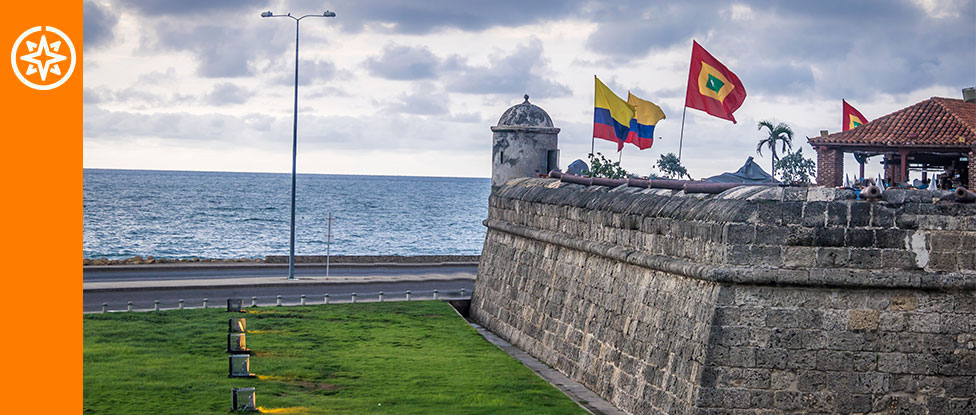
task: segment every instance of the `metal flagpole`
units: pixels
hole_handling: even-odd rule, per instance
[[[679,139],[679,150],[678,159],[679,163],[680,163],[682,151],[683,139],[683,133],[685,122],[685,116],[687,108],[687,106],[685,106],[683,110],[681,127]]]
[[[686,84],[686,101],[683,109],[682,116],[682,120],[680,133],[679,138],[679,150],[678,159],[679,165],[681,158],[682,154],[683,140],[683,134],[685,122],[685,118],[687,109],[688,91],[689,86],[690,85]],[[693,49],[692,56],[694,53],[694,45],[695,41],[693,39]],[[689,66],[689,72],[692,70]]]

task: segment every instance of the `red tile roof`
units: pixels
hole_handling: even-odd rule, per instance
[[[970,147],[976,144],[976,103],[955,99],[934,97],[876,119],[851,130],[830,134],[826,137],[808,137],[808,142],[813,146],[834,144],[838,145],[882,147]]]

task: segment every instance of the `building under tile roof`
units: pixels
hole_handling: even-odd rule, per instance
[[[859,146],[864,145],[875,146],[914,147],[957,147],[970,148],[976,141],[976,102],[969,102],[959,99],[934,97],[871,121],[859,127],[850,130],[819,137],[807,138],[812,146],[827,145]]]
[[[856,158],[861,164],[861,177],[868,158],[880,155],[884,156],[885,178],[891,185],[908,181],[910,171],[922,172],[922,178],[929,173],[938,173],[933,186],[976,186],[976,99],[968,95],[966,100],[938,97],[931,98],[873,120],[851,130],[829,134],[824,131],[819,137],[807,137],[808,142],[818,153],[818,184],[825,186],[839,186],[844,178],[843,153],[854,153]],[[972,88],[967,88],[963,94],[976,95]]]

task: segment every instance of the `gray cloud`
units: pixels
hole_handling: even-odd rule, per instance
[[[449,120],[453,122],[460,123],[477,123],[481,124],[487,121],[480,113],[461,113],[451,114]]]
[[[232,83],[223,82],[216,85],[212,91],[205,96],[205,100],[213,105],[240,104],[244,103],[254,96],[254,92],[249,89],[241,87]]]
[[[163,45],[176,49],[192,50],[198,59],[198,74],[207,77],[233,77],[248,76],[254,72],[249,60],[254,57],[254,53],[248,45],[254,38],[253,33],[236,26],[198,26],[186,31],[184,27],[178,25],[170,26],[164,24],[156,27],[156,32]]]
[[[159,112],[150,114],[124,111],[108,111],[92,105],[84,107],[84,136],[86,140],[109,142],[138,138],[219,143],[223,145],[244,145],[252,148],[280,150],[280,145],[290,139],[293,119],[289,116],[274,117],[262,114],[252,114],[242,117],[215,113]],[[411,151],[444,150],[482,150],[485,133],[484,125],[459,124],[449,117],[426,117],[410,114],[388,114],[382,117],[369,118],[340,116],[324,116],[311,114],[301,116],[298,133],[304,149],[312,150],[324,148],[363,149],[364,132],[374,137],[382,136],[384,149]],[[451,140],[444,140],[445,131],[450,131]]]
[[[293,56],[294,38],[293,23],[277,19],[261,19],[256,12],[251,14],[246,8],[235,13],[231,12],[219,18],[203,15],[172,17],[164,15],[144,15],[140,21],[142,45],[140,53],[150,54],[162,51],[190,51],[198,61],[197,73],[205,77],[241,77],[255,75],[258,64],[284,56]]]
[[[205,1],[191,0],[114,0],[115,3],[125,8],[136,11],[146,16],[172,16],[201,15],[210,13],[225,12],[237,9],[249,8],[258,11],[267,5],[267,1],[261,0],[209,0]]]
[[[92,1],[85,1],[83,4],[83,30],[84,40],[83,44],[85,49],[101,47],[111,42],[114,37],[114,31],[119,19],[118,14],[99,4]]]
[[[83,90],[83,104],[96,104],[101,103],[106,101],[106,95],[104,91],[99,90],[85,87]]]
[[[84,111],[84,136],[105,141],[142,137],[185,140],[200,140],[206,137],[217,137],[229,143],[241,141],[254,140],[258,136],[246,128],[242,119],[233,116],[218,114],[192,114],[183,112],[163,113],[159,112],[151,114],[103,110],[95,106],[85,106]]]
[[[709,28],[715,28],[719,17],[716,4],[706,4],[699,2],[683,2],[666,5],[656,5],[643,2],[621,3],[614,2],[594,9],[592,20],[598,23],[598,28],[587,39],[588,48],[597,53],[612,57],[618,62],[625,62],[643,57],[655,49],[663,49],[688,40],[696,33],[700,33]]]
[[[449,105],[449,100],[447,94],[431,83],[427,82],[415,86],[411,92],[406,94],[401,95],[397,101],[390,103],[385,106],[386,113],[400,113],[424,115],[437,115],[446,116],[450,114]]]
[[[178,81],[178,75],[174,67],[169,67],[162,71],[153,71],[139,75],[139,76],[134,84],[142,86],[163,85],[171,85],[173,83]]]
[[[457,74],[451,75],[447,84],[449,89],[454,92],[477,94],[512,94],[517,95],[525,93],[538,97],[556,97],[567,96],[571,94],[569,87],[551,80],[548,76],[549,71],[548,60],[544,58],[542,44],[538,39],[533,39],[519,46],[509,55],[496,55],[491,57],[489,65],[481,67],[465,66],[459,68]]]
[[[435,77],[440,61],[427,47],[418,47],[402,46],[394,44],[387,44],[380,55],[369,58],[363,63],[372,75],[388,79],[403,80],[429,79]]]
[[[563,1],[551,0],[529,1],[507,0],[464,2],[452,0],[434,0],[422,1],[400,0],[347,0],[330,2],[330,8],[337,13],[336,25],[349,32],[359,32],[368,27],[372,29],[383,28],[393,33],[410,34],[426,34],[449,28],[455,28],[467,31],[478,31],[497,26],[512,27],[548,20],[556,20],[582,12],[581,7],[584,1]],[[321,11],[322,3],[310,0],[284,1],[282,12],[289,10],[313,13]]]
[[[810,90],[814,85],[814,77],[811,66],[776,62],[755,62],[751,65],[743,67],[738,74],[741,78],[760,81],[751,83],[747,87],[748,92],[767,93],[775,95],[788,94],[792,91]]]
[[[442,59],[425,47],[411,47],[392,44],[385,47],[381,55],[368,58],[363,64],[374,76],[396,80],[438,79],[452,92],[476,94],[512,94],[519,95],[525,93],[541,97],[553,97],[566,96],[570,94],[569,88],[550,79],[547,75],[550,71],[548,59],[544,58],[542,43],[534,38],[527,42],[517,46],[508,54],[502,51],[495,52],[490,58],[491,63],[486,66],[474,66],[455,55]],[[430,105],[420,105],[424,110],[434,108]]]
[[[334,63],[323,60],[308,61],[303,60],[299,64],[299,85],[303,86],[317,84],[334,79],[341,75]],[[267,72],[276,72],[272,79],[276,84],[287,85],[294,85],[294,57],[290,60],[279,60],[280,65],[275,65],[264,69]]]

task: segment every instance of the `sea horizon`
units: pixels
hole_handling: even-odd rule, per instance
[[[83,167],[83,171],[95,170],[108,171],[154,172],[176,172],[199,173],[231,173],[254,174],[266,174],[273,175],[278,174],[291,175],[291,172],[274,172],[252,171],[236,171],[214,170],[191,170],[169,169],[145,169],[121,168]],[[447,176],[425,175],[402,175],[380,174],[363,174],[341,173],[309,173],[297,172],[296,176],[309,175],[332,176],[357,176],[380,177],[404,177],[427,178],[448,178],[471,179],[490,179],[490,176]]]

